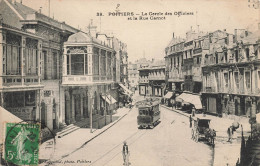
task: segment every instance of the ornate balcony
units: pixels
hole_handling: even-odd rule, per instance
[[[62,84],[65,85],[84,85],[96,83],[106,83],[113,82],[112,77],[113,76],[105,76],[93,75],[95,76],[91,75],[69,75],[67,76],[63,76],[62,79]]]

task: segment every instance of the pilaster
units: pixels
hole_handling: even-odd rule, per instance
[[[6,70],[3,68],[6,67],[6,48],[7,50],[5,43],[6,45],[6,33],[4,31],[0,30],[0,76],[5,75]],[[3,84],[3,79],[4,78],[0,77],[0,86],[4,85]],[[0,26],[1,28],[1,23]],[[1,97],[3,94],[2,92],[2,94]]]
[[[67,52],[67,47],[64,47],[63,56],[62,54],[63,58],[63,67],[62,72],[63,76],[68,76],[66,75],[70,73],[67,73],[67,62],[68,64],[67,59],[67,55],[68,57]]]
[[[93,67],[92,66],[94,65],[92,60],[93,52],[93,47],[91,46],[89,47],[88,48],[88,53],[87,51],[88,59],[88,75],[93,75],[92,69]]]

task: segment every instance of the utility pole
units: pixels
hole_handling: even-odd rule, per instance
[[[106,114],[107,110],[106,101],[106,92],[105,94],[105,112],[104,110],[105,114],[105,126],[106,124]]]

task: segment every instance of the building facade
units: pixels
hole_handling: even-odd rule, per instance
[[[165,93],[166,86],[165,81],[165,65],[160,65],[156,66],[151,66],[149,70],[148,81],[149,81],[148,88],[149,94],[150,96],[159,97],[163,97]]]
[[[203,74],[203,91],[204,105],[208,108],[207,110],[212,113],[222,115],[222,114],[244,116],[251,117],[255,117],[255,114],[260,112],[259,89],[260,84],[259,59],[259,29],[256,33],[251,33],[245,30],[235,30],[234,35],[227,33],[224,31],[216,31],[210,34],[210,52],[205,59],[205,63],[202,70]]]
[[[26,32],[37,36],[42,40],[38,40],[27,38],[14,37],[9,33],[5,33],[10,36],[8,40],[12,38],[17,44],[17,41],[22,41],[23,43],[19,45],[21,49],[26,51],[16,54],[23,54],[28,56],[28,59],[18,59],[23,63],[19,68],[25,68],[23,70],[27,72],[27,75],[32,75],[31,79],[21,79],[21,82],[31,82],[27,87],[29,89],[35,86],[36,80],[39,79],[38,83],[42,85],[41,91],[27,95],[31,99],[36,98],[35,108],[39,113],[37,120],[41,121],[42,126],[47,126],[49,129],[58,128],[60,123],[62,123],[61,115],[63,110],[61,109],[60,105],[62,101],[60,87],[60,83],[62,67],[62,54],[63,42],[67,40],[68,36],[79,31],[63,22],[57,21],[41,13],[41,11],[37,11],[15,1],[13,2],[9,0],[0,0],[0,12],[3,17],[2,22],[11,26],[22,32]],[[13,92],[21,91],[23,90],[12,86]],[[4,101],[10,101],[11,97],[5,97]],[[12,73],[7,73],[5,74],[16,75]],[[28,66],[24,66],[26,62]],[[12,81],[18,81],[13,79]],[[17,96],[16,94],[11,96]],[[26,58],[26,56],[22,57]]]
[[[132,64],[131,61],[128,65],[128,78],[130,83],[129,83],[131,88],[135,90],[138,86],[139,76],[139,71],[137,69],[137,64]]]
[[[100,115],[107,115],[109,109],[105,109],[107,104],[114,104],[115,99],[111,96],[109,92],[113,85],[113,70],[115,55],[115,53],[112,47],[89,35],[83,32],[79,32],[68,37],[68,41],[64,43],[63,66],[62,86],[63,86],[65,100],[63,105],[65,112],[63,115],[66,123],[69,124],[79,121],[84,118],[88,118],[93,115],[99,114]],[[110,102],[107,102],[107,98],[111,100]]]

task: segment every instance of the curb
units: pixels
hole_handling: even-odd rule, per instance
[[[181,112],[174,109],[172,109],[166,106],[162,105],[161,104],[162,107],[167,109],[171,111],[173,111],[180,114],[185,116],[188,117],[190,116],[186,114]]]

